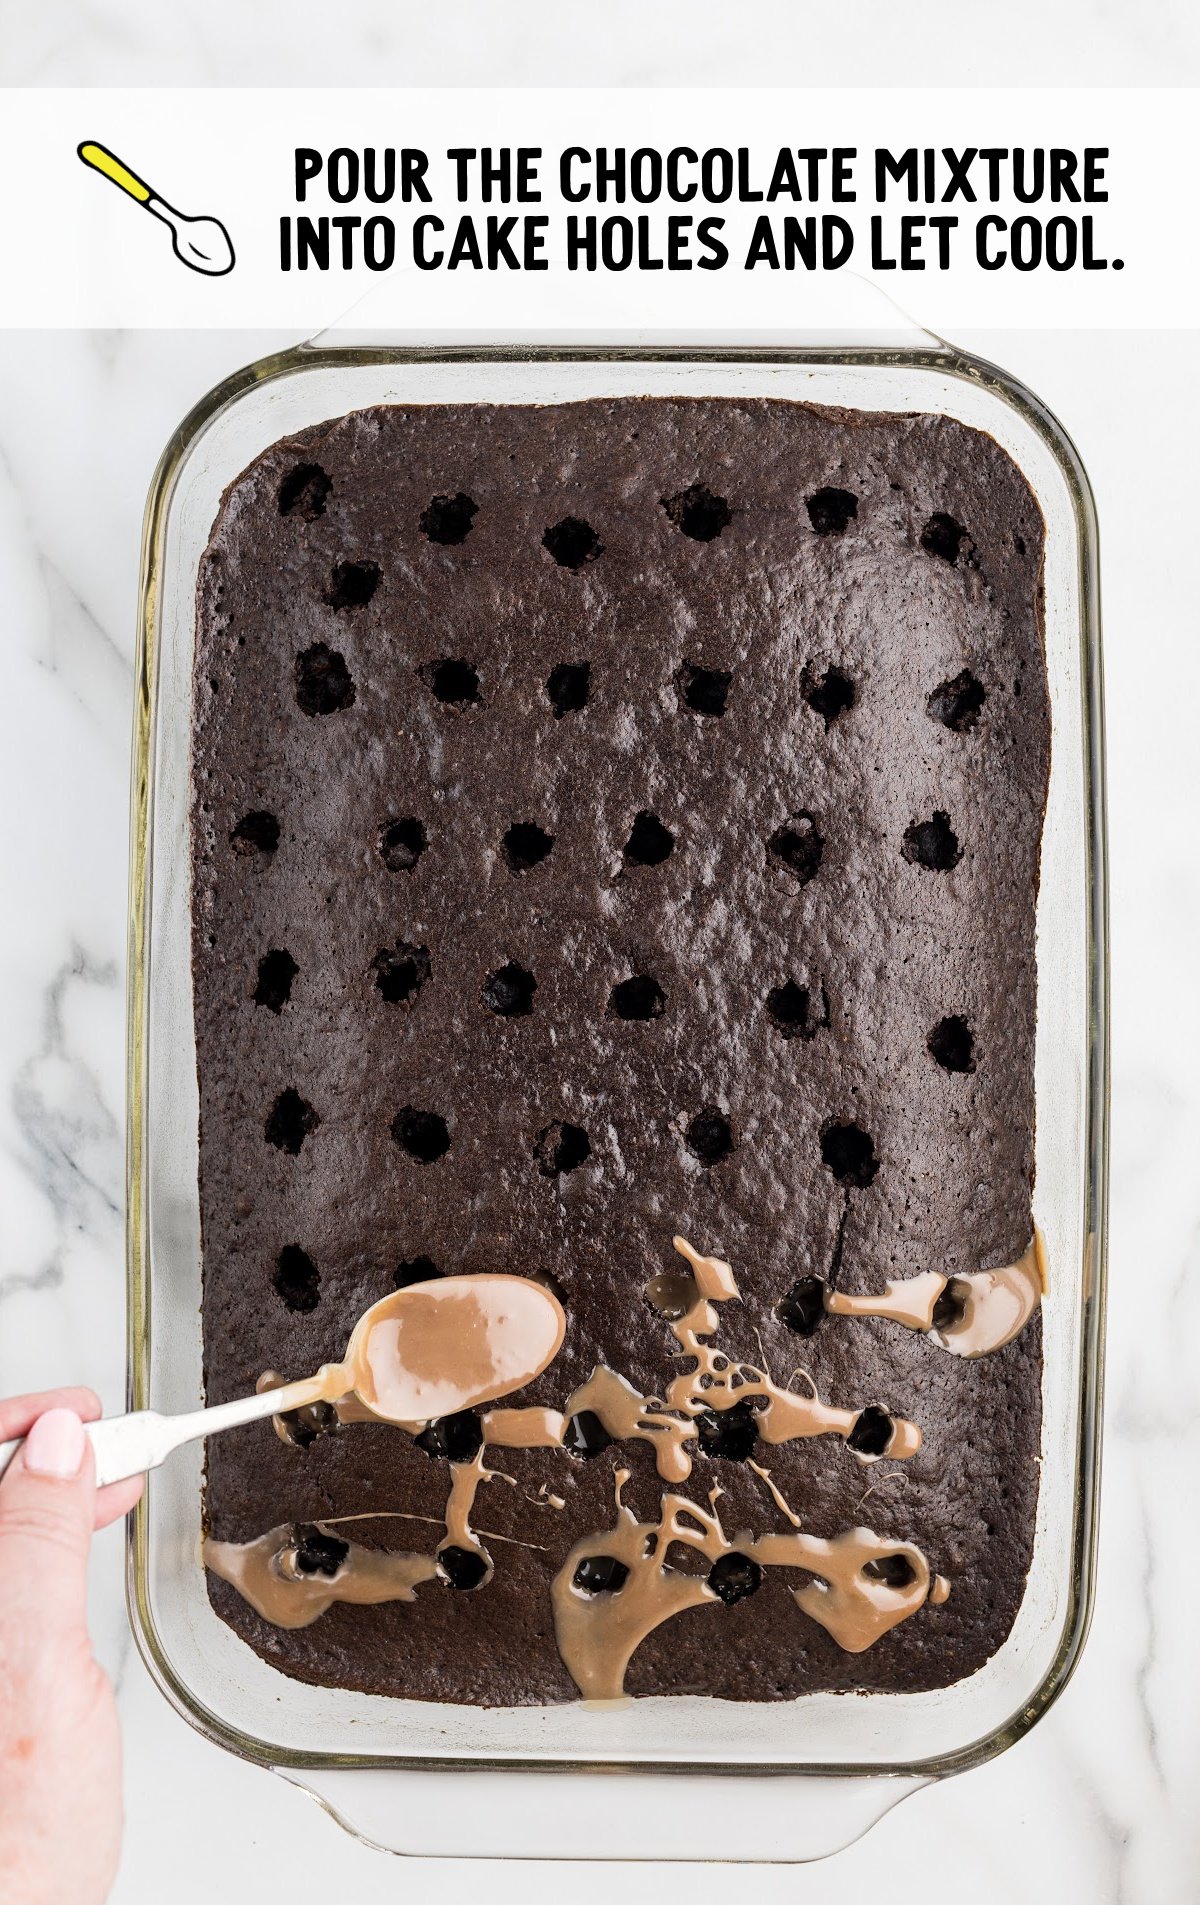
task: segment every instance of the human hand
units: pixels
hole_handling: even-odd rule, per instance
[[[87,1389],[65,1389],[0,1402],[0,1442],[29,1433],[0,1482],[0,1898],[8,1905],[100,1905],[109,1892],[117,1868],[122,1818],[120,1736],[111,1685],[92,1654],[86,1623],[87,1562],[92,1532],[129,1511],[142,1491],[140,1476],[96,1490],[92,1452],[81,1423],[101,1415],[99,1400]]]

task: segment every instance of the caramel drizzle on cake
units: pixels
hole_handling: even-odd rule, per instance
[[[515,1486],[514,1478],[484,1467],[482,1448],[471,1462],[451,1464],[451,1487],[444,1517],[444,1535],[434,1554],[374,1550],[345,1539],[334,1530],[358,1520],[425,1519],[386,1511],[323,1520],[306,1529],[286,1523],[245,1544],[204,1540],[203,1564],[235,1588],[265,1620],[288,1629],[309,1625],[337,1601],[370,1606],[396,1600],[411,1602],[420,1583],[439,1578],[456,1587],[483,1586],[493,1573],[492,1559],[471,1523],[479,1486],[496,1479]]]
[[[926,1332],[938,1346],[959,1357],[974,1358],[996,1352],[1018,1336],[1040,1304],[1047,1285],[1044,1242],[1036,1228],[1023,1255],[1009,1266],[949,1277],[932,1271],[904,1280],[886,1282],[882,1294],[851,1295],[825,1288],[823,1299],[826,1315],[889,1319],[913,1330]]]
[[[932,1574],[925,1556],[912,1544],[886,1540],[866,1528],[851,1528],[828,1540],[799,1531],[726,1537],[715,1506],[721,1490],[712,1490],[707,1511],[682,1495],[664,1494],[657,1523],[642,1523],[621,1501],[628,1470],[617,1470],[615,1527],[577,1541],[550,1587],[557,1644],[562,1658],[585,1701],[621,1700],[628,1666],[639,1645],[662,1623],[689,1609],[730,1603],[756,1591],[766,1567],[801,1569],[813,1579],[790,1590],[798,1607],[825,1628],[844,1651],[860,1653],[930,1600],[944,1601],[950,1585]],[[704,1576],[668,1566],[667,1555],[675,1542],[691,1549],[713,1564]]]
[[[643,1439],[654,1445],[659,1476],[665,1481],[681,1482],[691,1474],[692,1444],[698,1436],[696,1418],[710,1411],[720,1414],[741,1402],[762,1401],[754,1419],[759,1439],[774,1444],[830,1434],[851,1437],[862,1412],[837,1407],[778,1386],[763,1369],[732,1361],[708,1342],[720,1325],[715,1304],[737,1299],[738,1290],[730,1264],[719,1258],[702,1255],[678,1235],[673,1245],[691,1269],[654,1278],[646,1290],[652,1305],[669,1320],[671,1331],[693,1366],[672,1379],[662,1399],[642,1397],[624,1378],[603,1365],[567,1402],[568,1417],[591,1411],[614,1439]],[[887,1446],[874,1453],[853,1450],[858,1460],[909,1459],[921,1445],[920,1428],[904,1419],[893,1419]]]
[[[386,1512],[315,1524],[308,1534],[286,1523],[247,1543],[204,1542],[204,1564],[233,1586],[262,1617],[281,1627],[306,1626],[336,1602],[412,1601],[419,1583],[439,1578],[455,1588],[484,1586],[494,1572],[491,1557],[470,1522],[477,1493],[486,1481],[515,1479],[483,1465],[487,1447],[564,1447],[573,1419],[590,1412],[613,1440],[643,1439],[653,1447],[659,1478],[676,1484],[690,1477],[698,1417],[754,1399],[756,1435],[768,1445],[835,1433],[849,1440],[864,1412],[841,1408],[779,1386],[764,1369],[728,1359],[711,1342],[720,1324],[716,1305],[739,1297],[732,1267],[676,1236],[673,1245],[689,1267],[652,1278],[646,1292],[692,1365],[673,1377],[662,1398],[642,1396],[622,1375],[603,1364],[570,1396],[564,1409],[510,1407],[486,1410],[480,1417],[482,1444],[471,1462],[453,1462],[442,1539],[434,1555],[383,1552],[346,1541],[332,1532],[342,1521],[391,1518]],[[715,1506],[721,1489],[710,1490],[708,1510],[673,1492],[663,1493],[658,1522],[641,1523],[620,1499],[629,1470],[616,1470],[616,1525],[578,1540],[551,1585],[558,1652],[585,1700],[618,1700],[636,1647],[660,1624],[691,1608],[745,1598],[771,1566],[801,1570],[811,1579],[790,1591],[797,1606],[849,1653],[862,1652],[925,1605],[945,1602],[951,1587],[916,1546],[855,1526],[828,1538],[807,1533],[764,1467],[751,1462],[791,1530],[726,1537]],[[1036,1228],[1026,1252],[1013,1265],[950,1278],[934,1271],[885,1284],[882,1294],[853,1296],[825,1289],[824,1306],[829,1315],[890,1320],[929,1335],[938,1346],[963,1357],[990,1354],[1015,1338],[1037,1308],[1046,1287],[1045,1250]],[[905,1419],[889,1418],[890,1433],[880,1449],[851,1449],[859,1461],[905,1460],[920,1448],[921,1429]],[[712,1563],[706,1576],[669,1567],[666,1558],[673,1541],[689,1547]],[[353,1395],[334,1404],[339,1422],[380,1419]],[[272,1370],[259,1379],[260,1390],[283,1380]],[[315,1418],[302,1426],[315,1434],[328,1424]]]
[[[313,1524],[321,1543],[305,1546],[303,1532],[291,1524],[280,1525],[247,1544],[204,1540],[204,1566],[234,1587],[262,1618],[281,1628],[297,1628],[309,1625],[337,1601],[374,1605],[392,1601],[413,1601],[418,1584],[437,1577],[437,1563],[434,1555],[378,1551],[342,1541],[332,1533],[332,1523]]]

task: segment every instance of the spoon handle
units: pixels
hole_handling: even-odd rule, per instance
[[[81,144],[77,149],[79,158],[86,164],[94,168],[144,206],[153,196],[151,188],[109,150],[99,143],[89,141]]]
[[[321,1382],[315,1377],[258,1394],[177,1416],[165,1416],[153,1411],[139,1411],[84,1424],[93,1447],[97,1485],[102,1486],[160,1466],[169,1454],[184,1443],[307,1405],[321,1396]],[[24,1438],[0,1444],[0,1476],[4,1472]]]

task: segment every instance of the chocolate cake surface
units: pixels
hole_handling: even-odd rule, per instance
[[[1049,710],[1040,627],[1043,521],[1024,477],[995,441],[944,416],[860,414],[772,400],[617,399],[548,406],[395,406],[354,413],[272,446],[228,490],[201,565],[193,721],[193,909],[207,1399],[245,1395],[268,1370],[299,1378],[341,1354],[357,1316],[399,1282],[488,1270],[542,1278],[562,1299],[568,1332],[556,1362],[510,1405],[559,1411],[600,1365],[656,1398],[687,1365],[646,1285],[682,1267],[672,1236],[731,1263],[741,1300],[721,1302],[715,1350],[867,1421],[917,1424],[922,1443],[911,1459],[862,1460],[845,1434],[756,1442],[753,1402],[703,1418],[680,1494],[717,1513],[733,1547],[797,1526],[828,1539],[857,1527],[918,1549],[950,1591],[853,1653],[796,1603],[806,1572],[771,1566],[652,1628],[631,1657],[626,1690],[776,1701],[820,1689],[921,1690],[955,1683],[985,1662],[1010,1632],[1032,1554],[1040,1445],[1041,1317],[992,1354],[969,1360],[892,1320],[823,1314],[822,1292],[864,1293],[932,1269],[952,1278],[1014,1263],[1030,1245],[1033,1162],[1034,919],[1049,752]],[[255,1650],[289,1675],[368,1691],[491,1706],[577,1698],[556,1638],[552,1585],[578,1542],[613,1527],[618,1470],[626,1509],[654,1526],[666,1488],[650,1440],[596,1436],[598,1449],[487,1447],[472,1517],[491,1570],[480,1584],[430,1569],[407,1600],[331,1605],[305,1626],[277,1626],[210,1572],[213,1606]],[[433,1558],[461,1445],[325,1411],[284,1439],[265,1422],[209,1444],[206,1518],[215,1541],[247,1544],[282,1526],[313,1542],[306,1571],[335,1579],[344,1541]],[[667,1559],[685,1573],[710,1564],[679,1543]]]

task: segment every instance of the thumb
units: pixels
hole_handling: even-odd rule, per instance
[[[62,1635],[84,1629],[86,1615],[87,1562],[94,1517],[95,1488],[93,1455],[79,1415],[67,1408],[53,1408],[38,1417],[0,1482],[0,1600],[7,1615],[25,1611],[37,1630]]]

